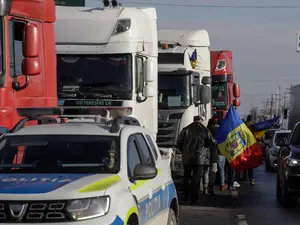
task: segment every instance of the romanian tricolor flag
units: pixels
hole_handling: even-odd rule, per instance
[[[275,117],[275,118],[268,120],[263,121],[258,123],[248,125],[248,127],[252,132],[257,140],[261,140],[267,130],[271,128],[275,125],[279,123],[280,117]]]
[[[252,168],[256,168],[262,164],[262,152],[260,146],[251,132],[248,128],[243,122],[238,114],[235,110],[233,106],[231,106],[221,124],[218,129],[217,133],[216,138],[218,142],[218,147],[220,151],[226,158],[230,164],[231,167],[236,170],[242,170]]]
[[[196,68],[198,64],[197,55],[197,51],[196,48],[190,58],[192,68],[195,69]]]

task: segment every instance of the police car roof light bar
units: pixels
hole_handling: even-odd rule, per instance
[[[68,117],[68,115],[64,115],[65,111],[69,109],[73,109],[77,110],[84,109],[80,113],[77,118],[84,117],[84,115],[100,115],[106,117],[108,113],[113,118],[111,127],[110,132],[118,132],[120,128],[120,123],[131,125],[136,125],[140,126],[139,122],[135,118],[129,119],[126,116],[131,114],[133,108],[129,107],[118,107],[114,106],[106,107],[105,106],[101,107],[98,106],[94,107],[88,106],[90,107],[76,107],[69,106],[65,107],[49,107],[41,108],[43,107],[33,108],[17,108],[17,114],[22,117],[25,117],[18,122],[9,132],[12,133],[16,132],[25,126],[26,122],[34,120],[43,121],[50,123],[57,123],[57,120],[51,117],[44,117],[47,115],[57,115],[61,117]],[[75,117],[72,114],[71,117]]]

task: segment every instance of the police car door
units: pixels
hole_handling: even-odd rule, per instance
[[[151,221],[152,217],[153,217],[151,211],[150,206],[149,208],[150,196],[152,199],[151,193],[154,178],[153,180],[149,180],[132,182],[130,186],[130,189],[138,204],[139,216],[139,224],[145,224]],[[139,136],[136,139],[136,135],[132,135],[128,137],[127,152],[128,173],[128,177],[134,176],[133,175],[134,169],[138,164],[145,163],[145,157],[138,142]]]
[[[158,169],[158,173],[156,177],[150,180],[146,180],[148,191],[148,199],[143,199],[139,203],[142,208],[146,207],[145,208],[145,220],[146,224],[153,225],[161,224],[162,225],[164,224],[162,219],[159,215],[161,214],[162,210],[162,185],[161,187],[162,181],[162,177],[156,161],[153,152],[147,142],[144,135],[140,133],[135,134],[135,139],[137,143],[138,151],[140,152],[142,163],[147,164],[153,165]]]

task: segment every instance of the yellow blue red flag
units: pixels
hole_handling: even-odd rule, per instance
[[[192,68],[195,69],[196,68],[198,64],[197,55],[197,50],[195,49],[190,58]]]
[[[218,143],[218,147],[220,151],[226,158],[230,164],[231,168],[238,170],[242,170],[252,168],[256,168],[262,164],[262,152],[260,146],[256,140],[252,133],[248,128],[243,122],[238,114],[235,110],[233,106],[231,106],[221,124],[218,129],[216,136]]]
[[[253,124],[248,125],[248,127],[252,132],[256,139],[261,140],[266,131],[271,128],[275,125],[279,123],[280,122],[280,118],[279,116],[271,119],[260,122]]]

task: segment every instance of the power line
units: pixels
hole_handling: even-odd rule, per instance
[[[221,5],[211,5],[191,4],[177,4],[165,3],[145,2],[136,2],[126,1],[121,3],[125,4],[129,4],[144,5],[159,6],[178,7],[183,7],[210,8],[228,8],[247,9],[291,9],[300,8],[300,5],[280,5],[276,6],[264,5]]]

